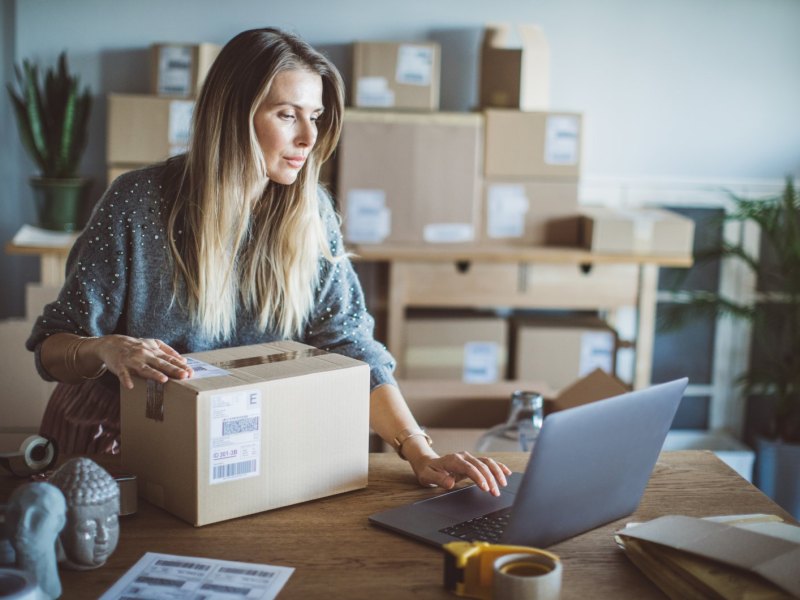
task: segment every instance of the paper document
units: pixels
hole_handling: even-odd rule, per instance
[[[170,600],[204,598],[263,600],[274,599],[293,573],[295,568],[153,553],[146,553],[126,574],[101,596],[100,600],[136,599],[159,600]]]
[[[55,247],[66,247],[71,246],[78,237],[79,233],[73,232],[61,232],[48,230],[25,224],[19,230],[15,235],[12,240],[15,245],[20,246]]]

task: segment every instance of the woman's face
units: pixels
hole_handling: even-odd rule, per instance
[[[322,79],[318,74],[305,70],[291,70],[279,73],[274,79],[270,90],[264,102],[258,107],[254,119],[254,128],[266,163],[267,173],[270,180],[286,185],[294,183],[317,139],[317,120],[323,112],[322,97]]]

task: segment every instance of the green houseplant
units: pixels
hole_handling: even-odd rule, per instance
[[[791,178],[787,178],[782,194],[772,198],[750,199],[731,194],[732,208],[725,216],[726,221],[755,224],[761,236],[761,252],[758,258],[741,244],[724,244],[694,257],[699,261],[718,258],[741,261],[756,277],[762,292],[753,299],[744,300],[707,292],[684,292],[686,303],[673,305],[663,325],[670,327],[692,315],[708,314],[744,319],[751,324],[752,336],[750,366],[739,378],[746,395],[756,400],[765,401],[768,408],[766,421],[756,440],[757,451],[756,482],[764,491],[796,516],[800,516],[800,197]]]
[[[15,66],[16,84],[6,84],[16,117],[22,143],[28,153],[40,169],[41,176],[30,179],[35,194],[39,224],[43,228],[74,232],[80,227],[79,220],[84,198],[91,180],[77,175],[81,157],[86,146],[89,115],[91,108],[91,97],[88,87],[81,89],[78,77],[69,72],[66,55],[63,51],[59,56],[57,67],[45,69],[43,79],[39,74],[39,67],[27,60],[23,61],[22,68]]]

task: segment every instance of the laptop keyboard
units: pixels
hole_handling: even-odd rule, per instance
[[[498,511],[474,518],[439,530],[442,533],[467,541],[483,541],[495,543],[499,541],[500,537],[509,521],[511,510],[511,506]]]

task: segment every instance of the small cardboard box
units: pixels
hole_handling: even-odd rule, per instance
[[[221,46],[208,43],[193,44],[175,43],[160,43],[151,45],[151,93],[161,96],[182,97],[194,97],[198,95],[207,73],[221,50]]]
[[[455,113],[413,114],[347,110],[345,116],[342,137],[339,147],[338,197],[344,217],[343,227],[345,239],[353,243],[446,243],[471,242],[477,239],[480,201],[479,167],[481,152],[482,118],[480,114]]]
[[[406,323],[406,349],[403,367],[404,377],[411,379],[448,379],[481,384],[492,383],[506,378],[508,327],[506,320],[501,318],[487,317],[483,318],[409,318]]]
[[[440,72],[441,52],[439,44],[435,42],[376,42],[361,41],[353,43],[353,76],[351,101],[353,106],[363,108],[402,109],[433,111],[438,110],[440,98]]]
[[[482,225],[480,241],[492,245],[546,245],[547,222],[562,219],[574,214],[578,209],[578,182],[538,179],[515,180],[511,179],[492,178],[484,180],[484,189],[481,219]]]
[[[519,24],[516,28],[520,44],[515,46],[512,41],[512,27],[508,24],[494,24],[486,27],[481,50],[480,75],[480,105],[485,108],[492,107],[512,108],[528,111],[540,111],[550,109],[550,55],[548,42],[542,28],[533,24]]]
[[[195,376],[187,380],[171,380],[163,385],[136,379],[134,390],[121,389],[122,461],[124,468],[138,477],[140,494],[150,502],[198,526],[365,487],[367,483],[369,419],[369,367],[365,363],[294,342],[286,341],[185,355],[194,360]]]
[[[194,101],[166,98],[150,95],[108,94],[107,156],[107,163],[111,165],[120,164],[149,164],[160,161],[186,150],[189,140]]]
[[[554,245],[566,245],[582,247],[595,252],[617,253],[628,254],[632,253],[687,256],[693,254],[694,222],[690,219],[672,211],[652,208],[644,209],[619,209],[604,207],[583,207],[578,215],[549,222],[547,228],[547,243]]]
[[[616,332],[599,319],[545,319],[520,321],[515,326],[515,344],[514,371],[516,378],[546,381],[548,385],[555,389],[563,388],[575,380],[599,368],[611,375],[615,372],[617,341]]]
[[[561,112],[526,112],[504,109],[485,109],[485,149],[484,172],[485,177],[556,178],[574,181],[579,178],[581,163],[582,117],[581,113]]]

